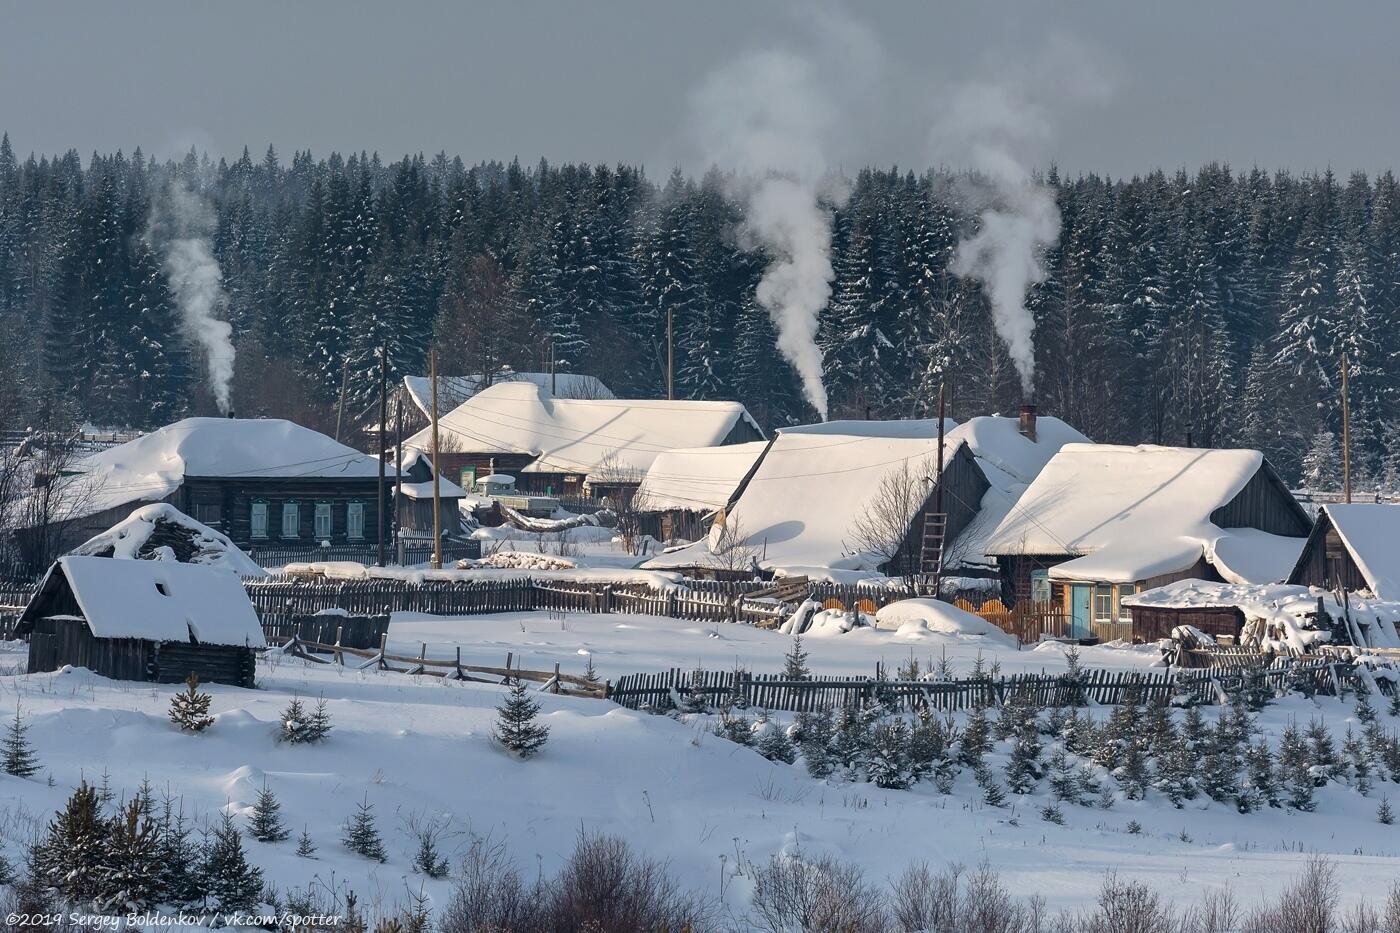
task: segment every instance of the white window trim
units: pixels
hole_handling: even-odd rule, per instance
[[[285,539],[292,539],[300,537],[300,503],[297,501],[291,501],[282,503],[280,526],[281,537]],[[289,535],[287,532],[287,518],[289,514],[296,514],[296,525],[294,533]],[[293,510],[293,513],[289,513],[289,509]]]
[[[250,504],[250,537],[259,540],[266,540],[268,536],[270,513],[269,505],[266,501],[256,500]],[[262,515],[262,529],[259,533],[257,517],[260,508]]]
[[[334,526],[334,516],[333,503],[326,501],[319,501],[314,503],[313,516],[313,534],[316,540],[326,540],[332,537]],[[324,532],[322,528],[323,519],[325,524]]]
[[[347,503],[347,537],[352,540],[365,540],[366,516],[365,502],[355,500]]]

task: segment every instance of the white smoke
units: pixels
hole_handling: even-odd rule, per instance
[[[709,76],[692,97],[692,130],[705,160],[732,174],[732,187],[747,207],[740,243],[746,248],[761,248],[773,258],[757,287],[757,301],[767,310],[778,332],[777,347],[801,377],[805,397],[825,420],[828,415],[827,394],[822,380],[823,360],[816,342],[819,316],[831,296],[832,209],[845,201],[845,187],[832,168],[833,144],[841,128],[836,117],[867,90],[880,58],[877,45],[867,29],[832,14],[821,13],[809,25],[814,28],[813,50],[771,49],[745,54]]]
[[[160,255],[164,272],[180,313],[182,331],[188,339],[201,348],[205,359],[209,385],[220,411],[227,414],[231,408],[231,387],[235,357],[231,325],[216,315],[228,299],[222,285],[222,273],[212,251],[211,238],[217,228],[217,218],[212,208],[203,197],[177,182],[172,182],[161,195],[153,199],[145,235],[146,242]]]
[[[1034,317],[1025,304],[1029,288],[1045,280],[1046,272],[1040,257],[1058,241],[1061,225],[1054,190],[1037,180],[1029,167],[1053,134],[1048,105],[1103,98],[1108,92],[1108,82],[1089,50],[1063,36],[1054,36],[1042,54],[1028,58],[1018,73],[999,66],[996,80],[963,83],[948,97],[930,137],[936,153],[976,172],[963,191],[980,214],[977,233],[959,244],[951,264],[954,274],[980,281],[986,288],[995,326],[1019,375],[1024,396],[1033,395],[1035,374]]]

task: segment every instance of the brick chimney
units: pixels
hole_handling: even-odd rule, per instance
[[[1036,442],[1036,407],[1032,404],[1023,404],[1020,409],[1018,432],[1033,442]]]

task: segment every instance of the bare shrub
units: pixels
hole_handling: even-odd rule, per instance
[[[1016,902],[1000,880],[999,874],[985,861],[968,879],[963,899],[962,926],[957,929],[969,933],[1023,933],[1027,926],[1025,908]]]
[[[953,863],[935,875],[926,862],[915,862],[892,885],[890,912],[896,928],[903,930],[951,930],[962,911],[959,886],[963,867]]]
[[[679,890],[664,864],[637,856],[620,837],[582,834],[567,865],[554,880],[547,910],[547,928],[558,931],[586,930],[601,933],[625,933],[638,930],[702,930],[710,925],[710,908],[703,900]]]
[[[474,840],[465,857],[452,896],[442,912],[438,925],[441,933],[503,933],[507,931],[540,929],[542,925],[542,901],[540,884],[526,885],[501,845],[485,840]]]
[[[1111,873],[1104,881],[1098,898],[1097,911],[1081,922],[1082,933],[1176,933],[1178,927],[1171,910],[1162,904],[1158,895],[1144,883],[1120,881]]]
[[[1252,912],[1243,928],[1246,933],[1329,933],[1334,930],[1337,904],[1339,894],[1335,866],[1324,858],[1315,856],[1309,860],[1293,883],[1281,893],[1276,905],[1261,907]]]
[[[891,928],[882,893],[866,883],[860,868],[827,855],[808,861],[799,853],[789,857],[773,856],[767,866],[755,871],[752,903],[758,925],[771,933],[820,933],[837,930],[847,933],[881,933]]]
[[[889,574],[904,576],[911,585],[918,572],[918,557],[912,544],[911,523],[927,499],[935,479],[932,475],[935,468],[926,462],[912,465],[906,460],[897,470],[890,470],[883,477],[865,512],[854,519],[849,534],[849,549],[856,553],[870,553],[876,555]]]
[[[1240,927],[1241,911],[1232,891],[1229,888],[1206,890],[1200,903],[1188,908],[1182,918],[1180,926],[1181,933],[1232,933]]]

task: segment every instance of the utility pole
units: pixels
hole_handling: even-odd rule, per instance
[[[439,451],[438,400],[437,354],[434,348],[430,353],[431,408],[432,427],[431,436],[432,441],[433,503],[433,553],[431,565],[433,569],[441,569],[442,564],[440,514]]]
[[[342,371],[342,378],[339,393],[339,399],[337,409],[337,415],[335,439],[339,443],[342,438],[342,425],[347,391],[349,359],[347,355],[343,360]]]
[[[1341,358],[1341,392],[1342,426],[1343,474],[1343,489],[1344,503],[1352,503],[1350,472],[1349,402],[1348,360],[1344,351]]]
[[[402,394],[396,399],[395,410],[396,422],[395,479],[393,538],[396,548],[396,552],[400,557],[399,563],[402,564],[402,552],[399,547],[400,543],[400,525],[397,514],[397,508],[403,500],[402,493],[403,400]]]
[[[377,566],[386,567],[386,500],[385,491],[387,450],[386,445],[387,397],[387,345],[380,348],[381,361],[380,374],[380,393],[378,443],[378,492],[377,515]]]
[[[674,352],[673,329],[673,309],[668,306],[667,313],[667,400],[674,400]]]

